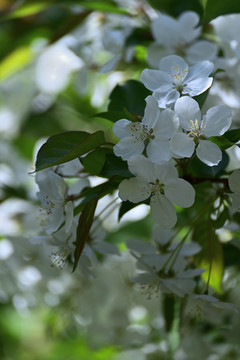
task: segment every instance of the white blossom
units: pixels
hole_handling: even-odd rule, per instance
[[[161,59],[158,70],[144,69],[141,75],[141,80],[147,89],[153,91],[153,95],[158,101],[159,108],[164,108],[173,106],[177,99],[182,95],[196,96],[207,90],[211,85],[213,79],[209,76],[213,69],[214,64],[206,60],[189,67],[185,60],[179,56],[175,55],[171,55]]]
[[[73,219],[73,205],[72,201],[67,201],[67,186],[63,178],[51,170],[48,169],[40,171],[36,174],[36,182],[38,185],[40,191],[36,193],[42,204],[42,211],[44,218],[43,225],[46,233],[50,234],[56,231],[65,220],[65,231],[68,232],[71,227]]]
[[[227,106],[217,106],[210,108],[202,118],[200,109],[198,103],[190,97],[185,96],[176,101],[175,110],[179,118],[180,125],[183,129],[183,132],[179,132],[172,138],[171,143],[172,150],[177,156],[190,158],[193,154],[196,147],[196,156],[203,162],[209,166],[217,165],[222,160],[222,155],[221,151],[217,145],[207,139],[212,136],[221,136],[229,129],[232,119],[232,112]]]
[[[157,162],[170,160],[171,156],[169,139],[177,132],[179,124],[179,120],[172,110],[166,109],[160,112],[156,99],[150,95],[146,100],[147,103],[144,116],[141,122],[132,122],[126,119],[122,119],[116,122],[113,127],[113,132],[120,140],[117,145],[114,146],[114,152],[116,156],[121,156],[123,160],[129,160],[131,156],[141,155],[145,148],[148,156],[151,160]]]
[[[56,94],[61,91],[67,86],[69,79],[70,74],[75,71],[80,69],[83,65],[82,60],[69,49],[63,42],[59,42],[45,49],[39,57],[37,61],[36,68],[36,83],[40,91],[44,93],[51,94]]]
[[[174,226],[177,220],[176,211],[173,203],[179,206],[185,207],[189,207],[193,205],[195,196],[195,190],[188,182],[182,179],[178,178],[177,170],[174,166],[167,162],[155,164],[147,158],[141,156],[133,157],[128,162],[130,172],[136,176],[132,178],[123,180],[119,186],[119,197],[124,201],[129,200],[130,202],[137,203],[150,198],[150,205],[153,218],[164,228],[170,228]]]

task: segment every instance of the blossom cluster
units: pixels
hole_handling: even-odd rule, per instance
[[[193,206],[195,193],[194,189],[185,179],[179,179],[176,168],[177,160],[184,158],[191,158],[196,155],[202,162],[211,167],[218,165],[222,158],[222,153],[218,146],[209,139],[213,136],[222,136],[229,128],[232,121],[232,111],[225,105],[215,106],[207,110],[206,114],[202,116],[198,102],[193,98],[209,89],[214,78],[210,77],[215,64],[207,60],[197,62],[190,67],[182,57],[175,55],[170,55],[161,59],[159,63],[159,70],[144,69],[140,79],[146,87],[153,92],[151,96],[147,97],[144,116],[141,121],[132,122],[126,119],[122,119],[116,122],[113,127],[113,132],[120,140],[114,147],[114,154],[128,161],[129,169],[135,178],[123,181],[119,188],[119,195],[122,200],[128,200],[135,203],[141,202],[151,197],[150,204],[153,217],[162,227],[171,228],[176,224],[177,219],[173,204],[183,207]]]
[[[177,20],[162,14],[153,15],[151,26],[154,42],[147,48],[147,59],[149,66],[141,72],[139,84],[150,94],[145,99],[145,107],[141,114],[126,110],[126,118],[116,118],[111,131],[118,140],[113,146],[114,175],[120,175],[113,188],[118,190],[118,196],[126,207],[142,204],[150,206],[151,216],[158,226],[161,242],[166,231],[171,231],[176,225],[176,232],[187,227],[188,234],[193,234],[196,223],[184,225],[178,223],[177,211],[181,208],[192,208],[198,195],[196,184],[206,179],[194,177],[188,167],[190,163],[197,163],[208,174],[215,174],[219,166],[220,176],[229,174],[224,162],[227,155],[221,153],[234,143],[223,137],[229,129],[234,128],[233,117],[234,113],[230,107],[234,102],[232,97],[224,97],[224,90],[219,91],[220,84],[225,81],[226,73],[234,63],[234,72],[239,64],[239,40],[236,32],[227,34],[225,18],[215,19],[211,24],[219,40],[214,42],[203,39],[198,15],[191,11],[181,14]],[[62,264],[67,256],[73,252],[76,242],[83,240],[75,235],[81,233],[76,215],[87,213],[89,209],[82,206],[78,212],[82,198],[87,206],[94,197],[94,191],[85,197],[80,193],[85,186],[92,188],[85,178],[75,183],[75,193],[66,183],[61,169],[66,165],[43,170],[37,174],[36,179],[39,189],[38,197],[42,204],[43,225],[45,232],[59,243],[64,239],[66,245],[63,254],[55,253],[53,262]],[[195,266],[192,262],[192,257],[200,251],[200,246],[195,253],[194,241],[189,242],[190,236],[181,243],[181,236],[177,237],[181,245],[181,249],[174,243],[172,235],[166,254],[162,254],[156,246],[148,258],[143,254],[136,255],[139,264],[145,263],[145,272],[135,280],[166,292],[172,292],[180,296],[191,294],[196,285],[195,277],[202,274],[203,270],[188,268],[189,264]],[[230,216],[225,211],[230,204],[230,212],[239,211],[239,170],[232,172],[228,179],[224,178],[212,179],[220,186],[210,185],[209,193],[214,193],[207,205],[209,210],[207,222],[214,221],[219,217],[220,228]],[[126,19],[116,28],[113,23],[108,24],[103,32],[102,45],[115,56],[98,68],[100,73],[112,71],[120,61],[130,62],[134,54],[134,49],[130,46],[124,54],[125,42],[135,26]],[[118,249],[110,243],[95,242],[93,228],[98,222],[95,215],[93,222],[89,221],[85,235],[83,257],[92,260],[95,252],[102,254],[118,254]],[[82,66],[69,50],[62,59],[66,73],[63,83],[57,86],[55,93],[61,90],[66,84],[69,74]],[[74,176],[78,178],[81,171],[86,175],[88,171],[86,151],[80,159],[83,165]],[[118,163],[115,157],[120,157],[125,163],[125,172],[117,171]],[[39,59],[38,68],[46,64],[46,59],[49,54],[46,50]],[[100,150],[106,151],[100,161],[105,161],[111,149],[105,147]],[[93,159],[99,146],[105,145],[104,142],[91,148]],[[185,257],[184,252],[185,245],[194,248]],[[63,51],[66,43],[59,43],[57,49]],[[173,256],[172,267],[167,266],[168,261]],[[96,175],[101,176],[100,165]],[[199,210],[192,209],[195,216]],[[103,177],[111,172],[103,172]],[[214,226],[219,229],[217,220]],[[102,241],[104,236],[97,235]],[[107,176],[109,183],[112,178]],[[82,165],[77,161],[77,167]],[[101,192],[96,195],[102,197]]]

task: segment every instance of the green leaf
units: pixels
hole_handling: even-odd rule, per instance
[[[47,1],[35,1],[31,3],[26,3],[21,5],[17,7],[18,8],[5,16],[5,19],[9,19],[20,18],[28,16],[32,16],[42,11],[48,7],[52,5],[52,4]]]
[[[215,229],[219,229],[222,228],[227,220],[228,218],[229,220],[229,215],[227,207],[224,207],[224,209],[217,218],[216,220],[212,221],[213,226]]]
[[[2,81],[9,77],[26,66],[32,61],[34,54],[32,50],[29,46],[21,46],[15,50],[0,62],[0,81]]]
[[[90,2],[84,1],[80,3],[81,7],[83,7],[87,9],[95,11],[99,11],[113,13],[121,14],[125,15],[129,15],[129,13],[126,9],[117,7],[116,4],[111,3],[107,3],[103,1],[92,1]]]
[[[95,115],[93,116],[95,117],[99,117],[109,120],[113,122],[115,122],[126,117],[126,113],[119,111],[105,111],[107,112],[98,113]]]
[[[106,159],[103,167],[99,175],[103,177],[107,177],[107,178],[111,177],[115,175],[125,178],[128,178],[133,176],[130,172],[128,168],[127,162],[122,160],[121,158],[113,154],[106,154]]]
[[[234,0],[227,0],[229,1],[221,0],[217,0],[219,1],[213,0],[207,0],[205,7],[205,12],[204,21],[207,22],[221,15],[229,14],[234,13],[239,13],[240,11],[240,4],[238,1]]]
[[[111,193],[118,188],[118,186],[121,180],[122,179],[116,176],[110,179],[102,184],[96,186],[92,188],[86,188],[82,190],[80,198],[84,198],[83,199],[79,205],[74,209],[74,216],[78,215],[83,209],[85,205],[91,201],[96,198],[100,199],[106,195]]]
[[[45,144],[43,144],[39,151],[37,155],[36,166],[36,171],[38,171],[52,166],[61,164],[67,162],[87,153],[92,150],[101,145],[105,144],[104,134],[101,130],[91,134],[81,131],[70,131],[59,134],[50,137]]]
[[[139,116],[143,116],[146,105],[145,98],[152,93],[147,89],[144,86],[141,82],[134,80],[128,80],[125,84],[121,85],[117,85],[112,92],[110,96],[110,102],[108,108],[109,111],[116,111],[126,113],[125,118],[129,118],[128,119],[133,121],[132,114]]]
[[[99,199],[98,198],[94,198],[93,200],[89,202],[85,205],[79,218],[76,236],[76,242],[75,244],[76,248],[74,252],[74,261],[73,268],[72,272],[74,272],[76,268],[88,237],[89,236],[89,232],[93,222],[95,210]]]
[[[224,136],[226,138],[233,143],[236,143],[240,141],[240,129],[232,129],[234,130],[230,130],[225,133]]]
[[[224,170],[228,164],[229,162],[229,157],[227,153],[223,151],[222,154],[222,159],[219,163],[218,165],[210,167],[202,162],[196,157],[192,160],[188,166],[187,170],[190,175],[194,177],[200,178],[204,177],[209,178],[214,178],[221,175]]]
[[[230,141],[223,135],[224,136],[213,136],[208,139],[209,140],[219,146],[220,149],[223,150],[227,149],[232,146],[234,145],[234,143]]]
[[[199,95],[193,97],[195,101],[197,101],[200,108],[200,110],[203,106],[208,96],[209,90],[208,88],[208,90]]]
[[[110,151],[109,150],[101,148],[96,148],[98,149],[93,150],[82,159],[81,162],[85,169],[89,174],[95,175],[99,175],[104,165],[106,157],[106,151]]]
[[[176,0],[160,0],[162,1],[156,0],[148,0],[148,3],[153,7],[174,17],[179,16],[182,12],[191,10],[197,12],[201,17],[203,13],[202,1],[200,0],[191,0],[193,1],[185,0],[180,0],[182,1]]]

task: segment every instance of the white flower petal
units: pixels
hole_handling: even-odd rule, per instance
[[[164,139],[160,138],[154,138],[156,139],[150,141],[149,145],[148,145],[146,150],[148,158],[154,162],[157,163],[164,161],[169,161],[171,157],[170,147],[170,143],[169,140]]]
[[[174,180],[170,180],[164,187],[164,192],[166,197],[173,203],[179,206],[186,208],[192,206],[194,202],[195,198],[195,191],[191,184],[184,180],[179,178],[179,179]]]
[[[153,96],[157,99],[159,108],[163,108],[162,109],[173,107],[175,103],[180,96],[180,94],[176,89],[172,89],[172,85],[171,84],[171,88],[165,90],[163,85],[158,91],[158,89],[153,92]]]
[[[140,155],[143,151],[145,147],[144,142],[141,140],[137,140],[136,138],[132,137],[127,137],[123,138],[113,147],[114,155],[122,157],[123,160],[128,160],[133,156]]]
[[[159,118],[154,128],[154,132],[152,133],[156,136],[159,136],[166,139],[170,139],[176,132],[179,126],[179,120],[177,116],[173,111],[169,109],[164,109],[166,110],[161,111],[159,115]]]
[[[83,66],[83,61],[77,56],[69,49],[65,46],[61,44],[54,44],[56,45],[49,46],[40,56],[37,61],[36,68],[36,83],[40,91],[51,94],[55,94],[63,90],[66,86],[68,82],[71,72],[75,71],[79,69]]]
[[[204,40],[200,40],[193,44],[187,51],[187,53],[186,58],[188,62],[194,64],[194,63],[198,63],[200,61],[207,60],[212,61],[216,58],[218,49],[217,45],[209,41]]]
[[[214,136],[220,136],[224,134],[229,128],[231,124],[232,120],[232,111],[226,106],[214,106],[207,111],[206,116],[204,133],[207,137]]]
[[[49,171],[49,178],[51,186],[51,192],[53,195],[54,199],[59,200],[64,199],[65,196],[67,191],[67,186],[63,178],[52,171]]]
[[[68,233],[71,229],[73,221],[74,213],[74,206],[72,201],[68,201],[65,206],[65,232]]]
[[[48,214],[46,221],[44,224],[44,230],[45,230],[47,234],[51,234],[56,231],[57,231],[61,224],[63,223],[64,219],[64,214],[63,207],[54,207],[56,208],[52,209],[52,212]]]
[[[189,158],[191,157],[193,153],[195,148],[195,144],[193,138],[189,137],[187,134],[183,133],[177,133],[171,140],[170,142],[171,150],[177,155],[184,158],[184,157]]]
[[[112,129],[115,136],[119,139],[121,139],[125,137],[130,136],[131,132],[129,125],[131,125],[131,121],[130,121],[126,119],[122,119],[114,123],[114,124]]]
[[[171,164],[172,163],[166,162],[162,162],[164,163],[155,164],[154,169],[155,169],[156,179],[157,179],[163,184],[167,183],[169,180],[170,179],[177,179],[178,177],[178,173],[176,167]]]
[[[183,96],[177,100],[175,106],[175,110],[178,116],[180,121],[180,125],[186,130],[189,131],[191,126],[191,120],[193,121],[197,120],[200,121],[201,119],[201,112],[198,103],[193,99],[187,96]]]
[[[152,96],[148,96],[146,99],[146,103],[147,103],[144,114],[144,116],[141,123],[149,128],[149,129],[154,127],[156,123],[157,122],[161,112],[160,111],[157,100]]]
[[[160,14],[157,18],[153,19],[151,26],[153,36],[158,44],[161,44],[167,46],[172,46],[176,45],[178,39],[177,39],[176,35],[178,32],[178,24],[176,20],[169,16],[164,14]]]
[[[135,178],[126,179],[121,182],[119,186],[119,197],[124,201],[129,200],[130,202],[137,203],[141,201],[146,200],[151,194],[151,189],[148,183],[147,183],[143,180],[139,178],[135,177]]]
[[[208,89],[212,84],[213,78],[211,77],[202,77],[204,78],[200,78],[194,79],[186,83],[186,85],[183,90],[182,94],[187,94],[190,96],[196,96],[202,93]]]
[[[184,59],[179,56],[175,55],[170,55],[161,59],[160,63],[159,64],[159,69],[164,72],[166,72],[171,80],[172,82],[173,80],[173,79],[172,75],[174,71],[172,70],[176,70],[176,67],[180,68],[179,69],[179,71],[183,72],[183,79],[187,76],[188,72],[188,65],[185,61]]]
[[[129,159],[128,163],[129,169],[132,174],[136,176],[138,176],[143,179],[147,182],[155,182],[156,178],[154,164],[147,158],[143,156],[137,156]]]
[[[163,195],[155,195],[151,197],[150,203],[152,215],[155,220],[158,224],[164,228],[173,228],[177,221],[176,211],[172,203]]]
[[[198,14],[192,11],[187,11],[185,12],[184,12],[180,15],[178,20],[179,24],[179,29],[181,29],[182,34],[181,34],[185,41],[185,43],[188,43],[195,39],[199,35],[201,31],[201,27],[196,28],[199,22],[199,18]]]
[[[172,86],[172,79],[163,71],[158,70],[144,69],[141,75],[140,79],[147,89],[153,91],[161,87],[161,86],[165,85],[166,91],[170,90]]]
[[[218,165],[222,158],[222,153],[218,146],[210,141],[206,140],[201,140],[200,139],[199,144],[196,150],[196,154],[197,156],[201,161],[209,166],[213,166]]]
[[[186,79],[187,84],[191,81],[196,80],[202,78],[206,78],[212,73],[214,66],[215,65],[211,62],[207,60],[199,62],[191,67],[190,67],[188,75]]]

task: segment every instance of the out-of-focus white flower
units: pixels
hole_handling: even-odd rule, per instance
[[[60,42],[48,47],[39,57],[37,61],[36,68],[36,83],[40,91],[50,94],[56,94],[61,91],[67,86],[69,79],[70,74],[75,71],[80,69],[83,65],[82,60],[71,51],[65,44]]]
[[[184,12],[176,19],[164,14],[160,14],[157,18],[153,19],[152,26],[152,32],[156,43],[166,46],[171,47],[175,47],[184,46],[192,41],[198,37],[202,28],[197,26],[199,22],[199,17],[196,12],[187,11],[189,12]]]
[[[213,79],[209,76],[213,69],[214,65],[208,61],[202,61],[191,67],[190,68],[184,59],[176,55],[171,55],[161,59],[159,66],[159,70],[144,69],[141,75],[141,80],[146,87],[153,92],[153,96],[158,100],[158,104],[160,108],[164,108],[173,106],[177,99],[182,95],[196,96],[207,90],[211,85]]]
[[[40,192],[37,192],[37,195],[40,200],[42,204],[43,211],[45,218],[43,223],[45,231],[49,234],[53,233],[58,229],[65,219],[65,231],[68,232],[71,227],[73,219],[73,205],[72,201],[68,201],[66,197],[67,195],[67,186],[63,178],[52,171],[48,169],[40,171],[36,174],[36,183],[38,184]]]
[[[222,155],[221,151],[217,145],[207,139],[208,137],[215,136],[221,136],[227,131],[231,124],[232,120],[232,112],[227,106],[217,106],[210,108],[202,118],[200,109],[198,103],[190,97],[185,96],[179,99],[178,99],[175,105],[175,110],[179,118],[181,128],[183,128],[185,132],[179,132],[171,140],[172,151],[177,155],[181,157],[191,157],[196,147],[196,156],[203,162],[209,166],[217,165],[222,160]]]
[[[235,211],[240,211],[240,169],[233,171],[228,180],[230,190],[234,193],[232,195],[231,193],[232,201],[232,206]]]
[[[148,156],[151,160],[156,162],[167,161],[171,159],[170,146],[170,139],[177,131],[179,124],[179,120],[172,110],[166,109],[161,112],[158,106],[157,100],[154,97],[150,96],[146,99],[147,104],[144,116],[141,122],[133,122],[123,119],[116,122],[113,127],[113,132],[120,140],[117,145],[114,146],[114,152],[117,156],[121,156],[123,160],[129,160],[131,156],[141,155],[145,148]]]
[[[150,198],[151,211],[154,219],[164,228],[170,228],[174,226],[177,220],[176,211],[172,203],[184,207],[189,207],[193,205],[195,196],[195,189],[186,181],[179,178],[175,167],[168,162],[164,162],[160,164],[155,164],[148,159],[142,156],[132,157],[128,163],[130,172],[136,176],[132,178],[123,180],[119,186],[119,197],[124,201],[128,200],[134,203],[140,202]]]
[[[195,41],[200,34],[202,28],[197,26],[199,22],[199,17],[196,13],[189,11],[183,13],[176,19],[164,14],[161,14],[153,19],[151,26],[153,36],[155,41],[148,47],[148,63],[153,67],[158,67],[160,59],[165,56],[174,54],[182,56],[187,60],[189,64],[194,64],[200,61],[208,60],[212,61],[216,58],[217,52],[217,45],[211,42],[204,40]]]

